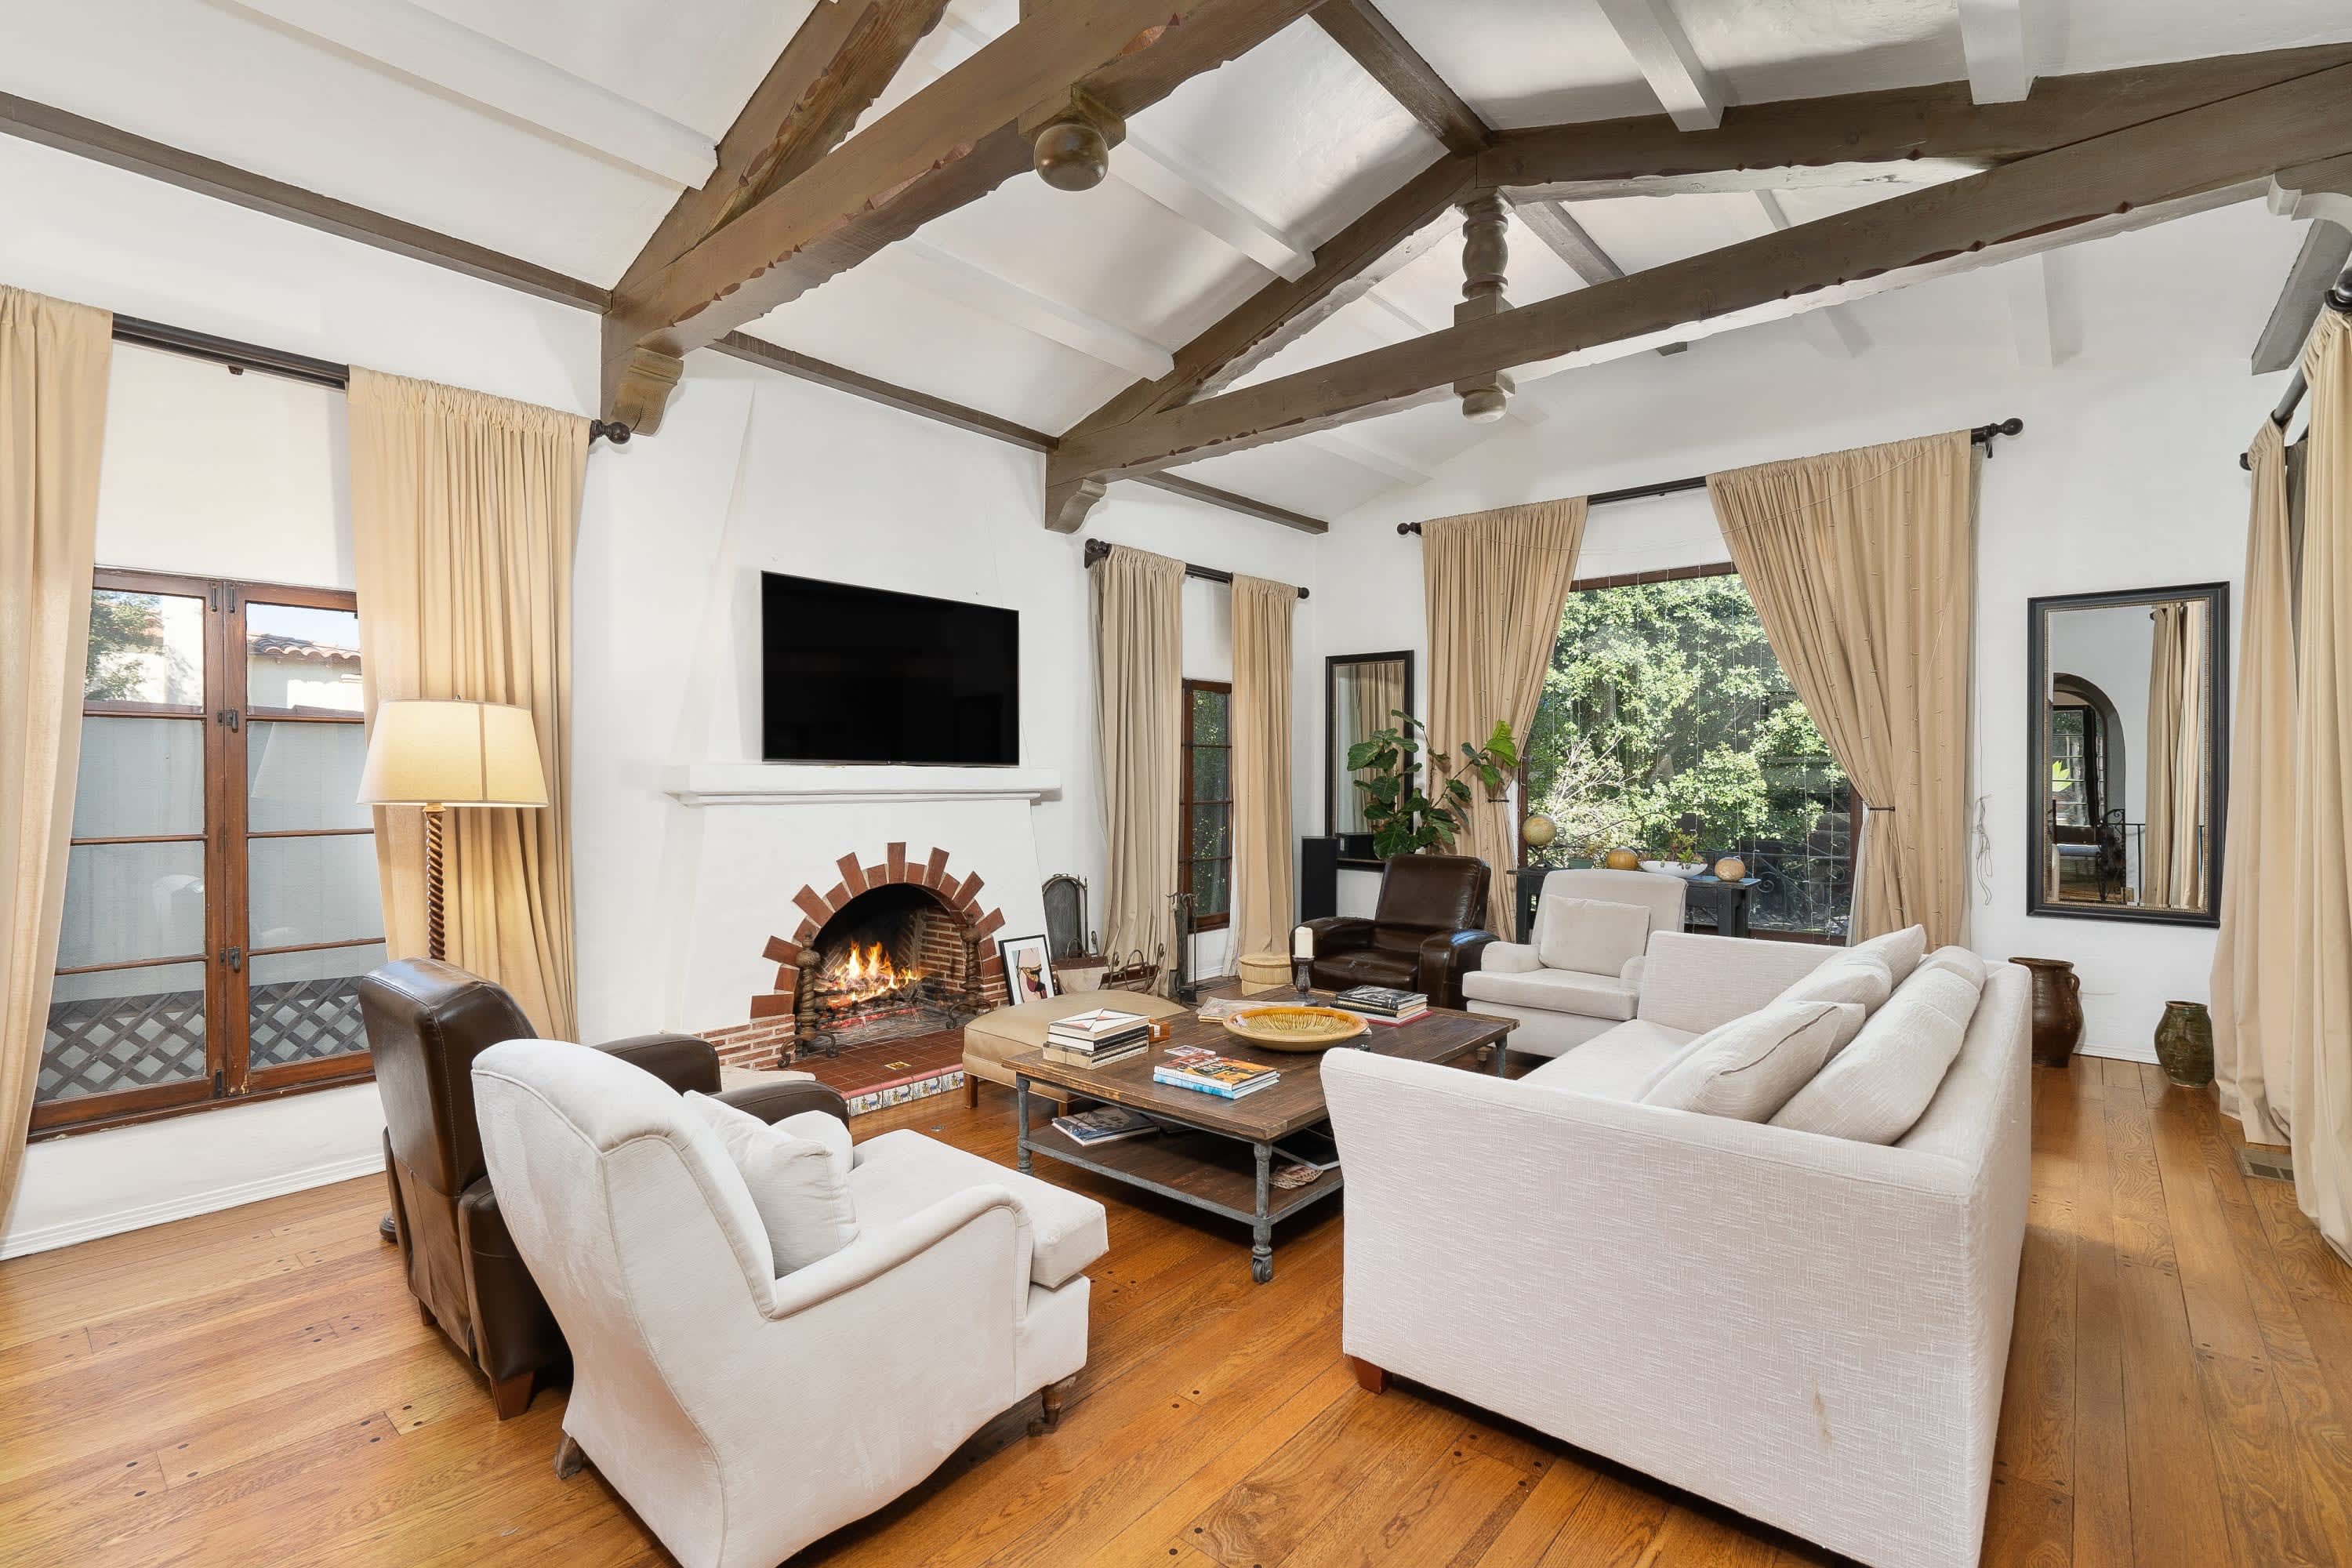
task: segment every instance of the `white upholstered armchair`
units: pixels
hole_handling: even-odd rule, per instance
[[[1101,1205],[905,1131],[857,1145],[850,1178],[859,1233],[845,1248],[778,1279],[768,1234],[742,1178],[716,1136],[667,1085],[630,1065],[559,1041],[500,1043],[477,1057],[472,1071],[484,1151],[513,1237],[574,1352],[574,1383],[564,1416],[567,1457],[578,1447],[686,1568],[766,1568],[881,1505],[923,1479],[978,1427],[1019,1401],[1076,1373],[1086,1357],[1088,1282],[1079,1271],[1105,1249]]]
[[[1531,943],[1491,943],[1483,952],[1479,969],[1463,977],[1464,1005],[1473,1011],[1513,1017],[1519,1025],[1509,1039],[1513,1051],[1556,1057],[1634,1017],[1643,952],[1653,932],[1682,931],[1686,886],[1679,878],[1650,872],[1594,868],[1555,870],[1544,878]]]

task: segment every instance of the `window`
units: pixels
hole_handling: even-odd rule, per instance
[[[1180,889],[1192,895],[1196,930],[1221,930],[1229,924],[1231,888],[1232,824],[1230,683],[1186,680],[1183,689],[1186,719],[1182,861]]]
[[[355,602],[350,593],[101,570],[94,581],[81,745],[56,975],[37,1081],[33,1130],[84,1126],[364,1075],[370,1070],[352,981],[384,959],[371,813],[355,800],[364,746]]]
[[[1580,588],[1570,594],[1528,745],[1525,799],[1558,824],[1555,858],[1620,847],[1663,854],[1687,816],[1698,819],[1692,847],[1703,859],[1737,854],[1759,880],[1749,900],[1750,928],[1760,933],[1843,935],[1852,893],[1848,784],[1772,652],[1752,601],[1737,574],[1723,565],[1653,579]]]

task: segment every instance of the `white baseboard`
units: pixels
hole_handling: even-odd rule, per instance
[[[381,1151],[367,1153],[250,1181],[177,1194],[159,1202],[0,1237],[0,1259],[42,1252],[118,1234],[262,1201],[266,1199],[383,1172]]]

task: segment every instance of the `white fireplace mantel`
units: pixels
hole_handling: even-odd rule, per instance
[[[662,790],[687,806],[823,805],[847,803],[1009,800],[1032,802],[1060,795],[1061,782],[1057,771],[1030,768],[905,765],[823,765],[730,762],[711,762],[670,766],[663,772]]]

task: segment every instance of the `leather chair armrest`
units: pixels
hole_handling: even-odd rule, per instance
[[[782,1079],[721,1092],[714,1097],[731,1107],[747,1111],[771,1125],[787,1117],[812,1110],[828,1113],[847,1125],[848,1120],[845,1100],[837,1090],[822,1083],[806,1079]]]
[[[719,1090],[720,1078],[717,1050],[709,1041],[694,1036],[663,1033],[625,1037],[592,1047],[628,1062],[650,1073],[681,1094],[690,1090],[715,1096]]]
[[[1422,944],[1418,967],[1420,987],[1433,1005],[1458,1009],[1464,1006],[1461,975],[1479,969],[1485,949],[1499,940],[1494,932],[1479,930],[1436,932],[1425,939]]]
[[[458,1198],[459,1226],[466,1254],[467,1287],[477,1362],[493,1382],[560,1365],[568,1359],[568,1349],[551,1312],[514,1244],[487,1176],[472,1184]]]
[[[1375,922],[1365,917],[1326,917],[1304,922],[1314,934],[1314,956],[1320,958],[1345,952],[1364,949],[1371,944]]]

